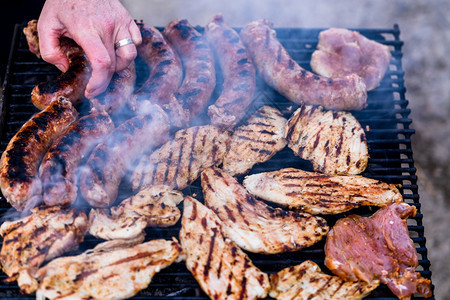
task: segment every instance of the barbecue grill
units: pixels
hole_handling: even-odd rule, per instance
[[[416,171],[411,145],[411,137],[415,132],[410,127],[412,121],[409,117],[410,111],[405,95],[404,74],[401,63],[403,42],[399,39],[400,31],[398,26],[394,25],[392,29],[354,29],[371,39],[390,46],[392,58],[386,74],[377,88],[368,93],[368,106],[361,111],[352,112],[359,121],[366,133],[370,157],[368,167],[362,175],[398,185],[406,203],[416,206],[418,212],[415,217],[408,219],[408,227],[410,235],[416,246],[419,259],[418,270],[424,278],[431,279],[430,262],[427,256],[426,242],[418,191]],[[3,152],[10,139],[19,129],[37,110],[31,103],[30,94],[33,87],[40,82],[53,79],[60,73],[55,67],[40,60],[30,53],[22,29],[26,24],[16,24],[3,90],[0,120],[0,148]],[[135,299],[208,299],[182,262],[174,264],[156,275],[149,287],[136,295]],[[318,41],[318,34],[323,29],[276,28],[278,38],[290,54],[303,68],[310,70],[309,61]],[[298,264],[309,259],[319,264],[324,270],[324,240],[317,244],[301,251],[274,255],[249,254],[255,265],[265,272],[274,273],[286,267]],[[268,87],[260,79],[254,101],[245,119],[263,104],[275,106],[288,117],[298,106]],[[312,170],[310,163],[294,156],[290,149],[285,148],[266,163],[255,166],[250,174],[290,167]],[[35,295],[21,295],[17,284],[3,282],[7,275],[0,272],[0,298],[32,299]],[[180,221],[176,226],[168,228],[148,228],[146,239],[179,237]],[[369,216],[376,210],[365,207],[335,216],[325,216],[331,227],[340,218],[353,213]],[[367,298],[384,299],[397,299],[386,286],[382,285]],[[186,195],[194,195],[198,200],[203,201],[199,179],[183,191]],[[88,234],[79,251],[68,253],[72,256],[92,247],[100,241]],[[2,196],[0,203],[0,215],[4,217],[11,211],[11,207]],[[138,67],[138,84],[140,78],[145,77],[145,67]],[[123,198],[126,189],[121,189]]]

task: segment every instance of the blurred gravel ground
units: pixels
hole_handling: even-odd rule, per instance
[[[450,229],[450,187],[449,183],[450,171],[450,61],[447,54],[450,48],[450,1],[444,0],[425,1],[391,0],[366,1],[362,0],[342,1],[248,0],[211,1],[205,0],[152,0],[123,0],[124,5],[129,9],[134,18],[141,19],[154,26],[164,26],[173,19],[185,18],[195,25],[205,25],[215,13],[221,12],[229,24],[237,27],[242,26],[253,20],[266,18],[274,22],[275,27],[312,27],[319,28],[334,27],[357,28],[392,28],[394,24],[398,24],[401,32],[400,38],[404,41],[402,62],[405,73],[406,96],[410,102],[412,125],[416,132],[412,141],[422,206],[427,244],[437,299],[450,299],[450,237],[449,233]]]

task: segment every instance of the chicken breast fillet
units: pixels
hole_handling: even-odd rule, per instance
[[[331,276],[321,271],[320,267],[314,262],[308,260],[298,265],[286,268],[277,273],[270,275],[271,287],[270,296],[276,299],[283,300],[298,300],[303,299],[326,300],[330,299],[339,300],[355,300],[364,298],[379,285],[379,281],[377,280],[370,284],[360,281],[346,281],[337,276]]]
[[[222,227],[221,222],[216,215],[212,211],[195,199],[191,197],[185,197],[182,221],[182,227],[180,231],[180,240],[183,250],[186,254],[186,266],[196,279],[207,295],[212,299],[252,299],[265,298],[269,292],[270,286],[268,275],[264,273],[255,267],[247,255],[230,239],[225,234]]]
[[[341,112],[328,111],[319,106],[313,106],[303,105],[297,109],[288,121],[285,130],[285,135],[288,142],[288,147],[292,149],[297,156],[311,162],[315,171],[327,174],[349,174],[353,175],[361,173],[366,169],[369,157],[367,143],[365,133],[357,119],[351,113],[340,111]]]
[[[291,209],[298,209],[313,214],[338,214],[362,206],[376,206],[383,207],[394,202],[398,203],[403,202],[403,197],[395,185],[382,182],[378,180],[368,178],[357,175],[328,175],[291,168],[287,168],[276,171],[256,174],[248,176],[244,179],[243,184],[248,191],[253,195],[268,201],[273,202]]]
[[[59,206],[45,207],[47,206],[39,206],[32,209],[30,215],[12,222],[6,221],[0,226],[0,233],[3,238],[3,243],[0,255],[0,260],[2,269],[8,276],[8,281],[12,281],[17,280],[19,286],[22,292],[31,293],[35,291],[37,287],[37,281],[31,276],[39,267],[44,262],[52,259],[68,251],[76,249],[83,240],[88,228],[88,223],[87,216],[82,212],[80,213],[73,209],[64,209]]]
[[[418,265],[418,260],[416,248],[409,235],[406,218],[416,215],[416,207],[404,203],[395,203],[378,210],[372,217],[364,217],[357,215],[352,215],[338,220],[327,237],[325,248],[325,265],[335,274],[347,280],[355,281],[360,280],[370,283],[374,280],[378,280],[387,285],[394,294],[401,299],[409,299],[416,291],[425,297],[430,297],[432,293],[430,280],[421,277],[420,273],[415,271]]]
[[[105,210],[97,209],[91,209],[89,216],[89,221],[90,225],[89,232],[94,236],[105,240],[124,239],[133,239],[144,233],[145,228],[151,226],[166,227],[175,225],[181,217],[181,213],[177,206],[183,199],[183,193],[173,190],[167,186],[159,185],[157,186],[151,186],[142,190],[135,195],[125,199],[118,205],[111,208],[109,216]]]
[[[222,222],[226,234],[240,247],[250,252],[270,254],[299,250],[310,246],[321,240],[328,232],[329,227],[324,219],[310,214],[285,211],[279,208],[273,208],[256,199],[229,174],[219,168],[208,168],[201,174],[201,183],[206,205],[216,213]]]
[[[284,137],[284,128],[287,121],[278,109],[268,106],[263,106],[254,113],[244,124],[235,130],[231,139],[230,149],[226,154],[223,161],[223,169],[234,176],[245,174],[256,164],[268,161],[272,157],[286,146],[287,142]]]
[[[36,300],[51,299],[123,299],[131,297],[149,285],[154,275],[162,269],[167,267],[177,260],[182,250],[178,242],[159,239],[133,246],[120,248],[117,244],[112,248],[105,247],[89,250],[77,256],[62,257],[52,261],[37,271],[36,276],[40,282],[39,288],[36,292]]]
[[[209,167],[221,164],[224,156],[229,147],[230,132],[210,125],[192,127],[180,130],[175,133],[174,139],[166,143],[151,154],[143,157],[135,169],[130,179],[133,191],[137,191],[151,185],[167,185],[174,189],[182,190],[198,178],[202,170]]]

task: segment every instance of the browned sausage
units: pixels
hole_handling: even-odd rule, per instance
[[[59,96],[63,96],[67,98],[74,104],[80,103],[83,98],[84,92],[91,75],[91,67],[85,54],[81,47],[76,44],[73,40],[63,37],[60,41],[60,47],[67,57],[69,61],[69,69],[54,80],[49,81],[38,84],[32,91],[31,96],[32,103],[40,110],[45,109],[52,101],[56,100]],[[37,21],[32,19],[28,24],[24,31],[31,52],[40,57],[39,44],[37,32]]]
[[[135,85],[136,79],[136,75],[135,64],[133,60],[127,68],[118,73],[114,73],[107,89],[105,92],[89,100],[92,108],[94,108],[98,111],[104,111],[113,116],[121,112],[121,111],[126,105],[129,101],[133,93]]]
[[[299,104],[320,105],[328,109],[339,110],[358,110],[363,109],[366,105],[367,93],[365,83],[358,75],[354,74],[343,77],[332,79],[317,75],[307,71],[297,64],[290,56],[286,50],[278,40],[270,22],[265,20],[259,20],[248,24],[241,31],[240,35],[249,52],[258,71],[266,83],[288,99]]]
[[[114,127],[112,120],[106,112],[96,112],[83,117],[71,124],[53,144],[45,155],[40,166],[39,172],[42,183],[43,191],[43,200],[48,205],[55,205],[59,204],[64,205],[73,203],[76,199],[78,189],[77,185],[79,168],[82,161],[95,146],[100,143],[103,139]]]
[[[145,61],[149,68],[150,73],[148,78],[131,98],[129,103],[131,110],[139,114],[146,114],[146,105],[153,104],[158,104],[169,113],[175,108],[177,111],[182,109],[179,103],[175,101],[172,96],[181,83],[183,75],[183,69],[177,52],[159,30],[143,23],[138,23],[142,37],[142,44],[137,47],[138,55]]]
[[[181,126],[186,126],[190,121],[204,110],[210,98],[215,87],[216,79],[215,75],[214,56],[212,50],[202,34],[201,34],[186,20],[174,20],[166,26],[163,33],[175,48],[180,56],[184,69],[184,78],[182,83],[178,90],[174,94],[175,100],[179,103],[183,110],[178,118]],[[175,118],[174,113],[171,117]]]
[[[232,127],[238,123],[246,113],[248,108],[251,103],[255,88],[256,82],[255,69],[245,47],[240,39],[239,34],[224,22],[222,15],[217,15],[205,26],[205,36],[216,52],[216,56],[221,68],[224,79],[222,91],[214,105],[209,106],[208,113],[212,124],[225,127]]]
[[[136,116],[124,122],[110,133],[102,143],[95,147],[86,164],[81,170],[80,183],[80,188],[83,196],[93,207],[109,207],[116,199],[120,182],[128,169],[143,153],[167,141],[169,134],[169,122],[167,114],[158,105],[154,105],[152,110],[148,114],[144,115]]]
[[[19,211],[28,210],[42,201],[42,188],[41,181],[38,176],[38,168],[41,161],[47,150],[58,136],[77,118],[78,114],[70,101],[65,98],[60,97],[44,110],[36,114],[29,120],[22,127],[10,141],[1,158],[0,185],[3,195],[11,205]]]

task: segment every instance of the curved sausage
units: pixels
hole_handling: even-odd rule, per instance
[[[178,90],[174,93],[174,99],[179,103],[183,110],[179,112],[179,116],[175,117],[173,112],[172,117],[177,119],[179,127],[187,126],[193,118],[200,114],[205,108],[211,96],[216,84],[214,55],[209,45],[205,39],[186,19],[182,20],[175,20],[169,23],[164,30],[163,33],[175,48],[180,56],[184,69],[184,78],[182,83]]]
[[[149,114],[136,116],[124,122],[110,133],[102,143],[95,147],[88,160],[85,166],[81,171],[80,182],[80,188],[83,196],[93,207],[109,207],[116,199],[120,182],[128,169],[143,153],[167,141],[169,134],[169,122],[167,114],[161,108],[155,104]]]
[[[77,104],[81,102],[87,84],[90,78],[92,70],[89,62],[82,48],[76,44],[73,40],[64,37],[60,39],[60,47],[67,57],[69,61],[69,69],[54,80],[41,83],[34,87],[31,93],[31,99],[33,104],[40,110],[44,109],[60,96],[68,98],[73,104]],[[28,24],[24,31],[31,52],[40,57],[39,43],[37,35],[37,21],[32,19]]]
[[[168,41],[158,29],[143,23],[138,23],[142,37],[142,44],[137,47],[138,54],[145,62],[149,66],[150,73],[147,79],[131,98],[129,103],[130,109],[138,114],[145,114],[147,106],[153,103],[159,105],[168,112],[179,107],[178,110],[182,109],[178,102],[174,101],[172,96],[181,83],[183,75],[183,70],[181,62],[176,50],[172,47]]]
[[[339,110],[362,110],[366,105],[367,93],[364,81],[358,75],[354,74],[343,77],[333,79],[320,76],[307,71],[300,66],[291,58],[286,50],[277,39],[275,30],[272,29],[272,23],[265,20],[259,20],[248,24],[241,30],[240,35],[250,54],[260,75],[262,76],[266,83],[288,99],[299,104],[320,105],[328,109]]]
[[[0,185],[3,195],[12,206],[20,211],[28,210],[40,203],[42,199],[42,188],[41,181],[38,176],[38,168],[41,161],[47,150],[58,136],[77,118],[78,114],[70,101],[63,97],[59,97],[56,101],[52,102],[46,109],[36,114],[29,120],[22,127],[10,141],[1,158],[0,181]]]
[[[114,74],[112,78],[106,91],[96,97],[89,100],[92,108],[98,111],[104,111],[113,116],[121,111],[129,101],[133,93],[136,81],[136,75],[135,64],[133,60],[128,67],[120,72]]]
[[[246,112],[252,101],[256,83],[255,69],[245,47],[240,39],[239,34],[224,22],[222,15],[217,15],[205,26],[205,36],[216,52],[216,56],[221,68],[224,79],[222,91],[215,103],[208,108],[208,114],[213,125],[225,127],[233,127],[242,119]]]
[[[76,201],[78,188],[77,185],[78,173],[81,162],[88,154],[114,127],[112,120],[106,112],[96,112],[83,117],[71,124],[53,144],[49,149],[45,155],[40,166],[39,172],[42,183],[43,191],[43,200],[48,205],[55,205],[59,204],[64,205],[72,203]]]

